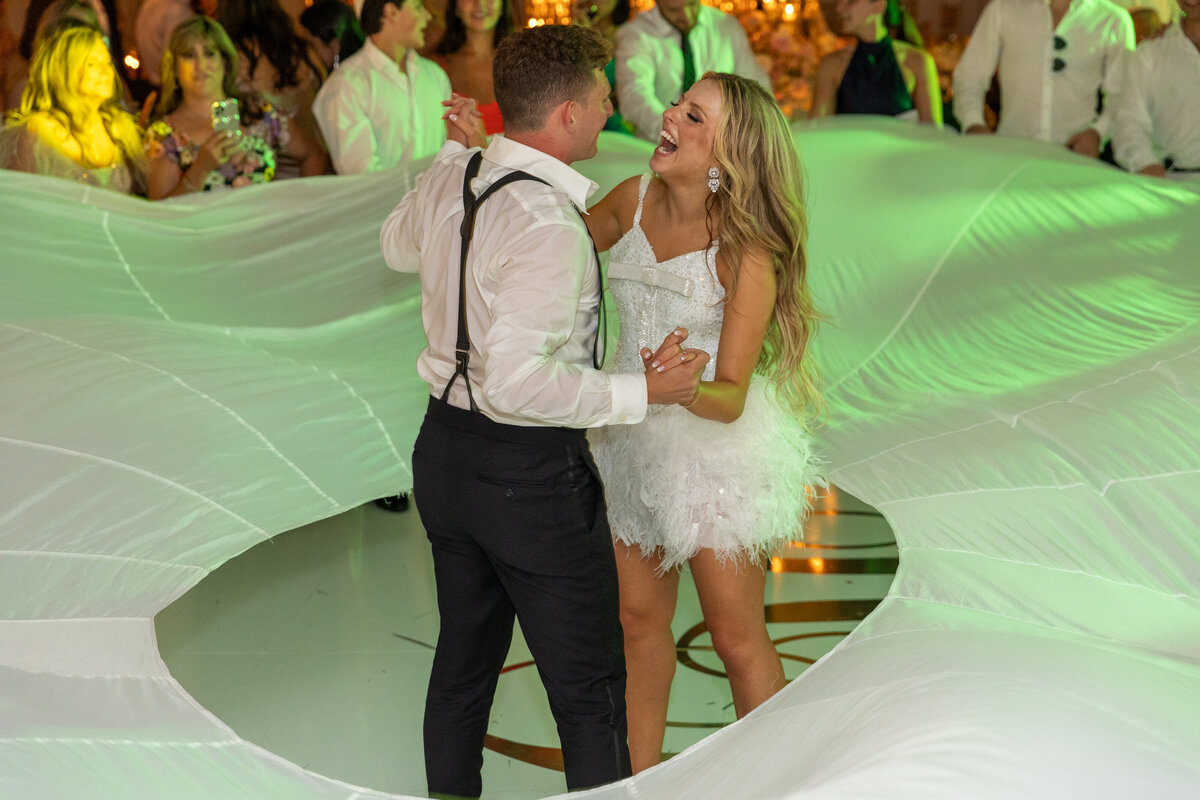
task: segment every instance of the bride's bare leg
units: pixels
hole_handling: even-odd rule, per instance
[[[700,550],[689,562],[699,597],[702,611],[716,651],[723,663],[730,681],[736,715],[740,719],[784,686],[785,679],[780,658],[766,628],[764,609],[765,568],[760,564],[718,563],[711,550]]]
[[[656,574],[657,558],[644,559],[640,548],[615,542],[615,550],[619,581],[621,623],[623,627],[627,672],[626,696],[629,746],[632,768],[635,773],[656,765],[661,758],[670,689],[676,662],[675,642],[671,629],[678,587],[678,571],[660,576]]]

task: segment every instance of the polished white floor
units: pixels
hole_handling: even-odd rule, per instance
[[[415,509],[394,515],[370,505],[275,537],[231,560],[156,617],[161,652],[173,675],[205,706],[245,738],[318,773],[387,792],[424,796],[421,731],[423,696],[438,626],[428,546]],[[764,597],[771,629],[790,679],[837,644],[889,590],[898,556],[887,522],[854,498],[834,490],[820,501],[804,532],[805,545],[792,545],[774,561]],[[562,773],[554,769],[556,738],[547,702],[518,633],[497,691],[484,767],[484,798],[535,798],[564,791]],[[708,642],[691,583],[685,573],[674,627],[681,659],[673,689],[665,750],[677,753],[734,718],[728,686]]]

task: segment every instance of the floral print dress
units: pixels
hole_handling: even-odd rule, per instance
[[[276,152],[288,146],[288,118],[277,111],[270,103],[262,102],[253,106],[243,118],[241,148],[229,161],[207,174],[200,189],[206,191],[240,187],[271,181],[275,176]],[[184,172],[193,164],[198,154],[200,143],[189,138],[185,133],[174,130],[166,120],[158,120],[149,127],[146,140],[147,154],[151,159],[163,154]]]

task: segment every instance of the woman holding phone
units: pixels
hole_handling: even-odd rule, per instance
[[[299,162],[302,177],[328,173],[328,155],[306,134],[270,104],[254,96],[239,96],[236,87],[238,68],[236,49],[219,23],[201,15],[179,25],[172,34],[162,63],[162,92],[157,108],[158,120],[151,125],[147,137],[147,154],[149,161],[148,196],[153,200],[187,193],[245,186],[273,180],[277,153],[286,153]]]

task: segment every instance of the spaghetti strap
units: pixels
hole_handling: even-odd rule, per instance
[[[640,219],[642,214],[644,198],[653,173],[647,172],[641,176],[639,187],[639,196],[638,203],[633,221],[633,227],[640,227]]]

